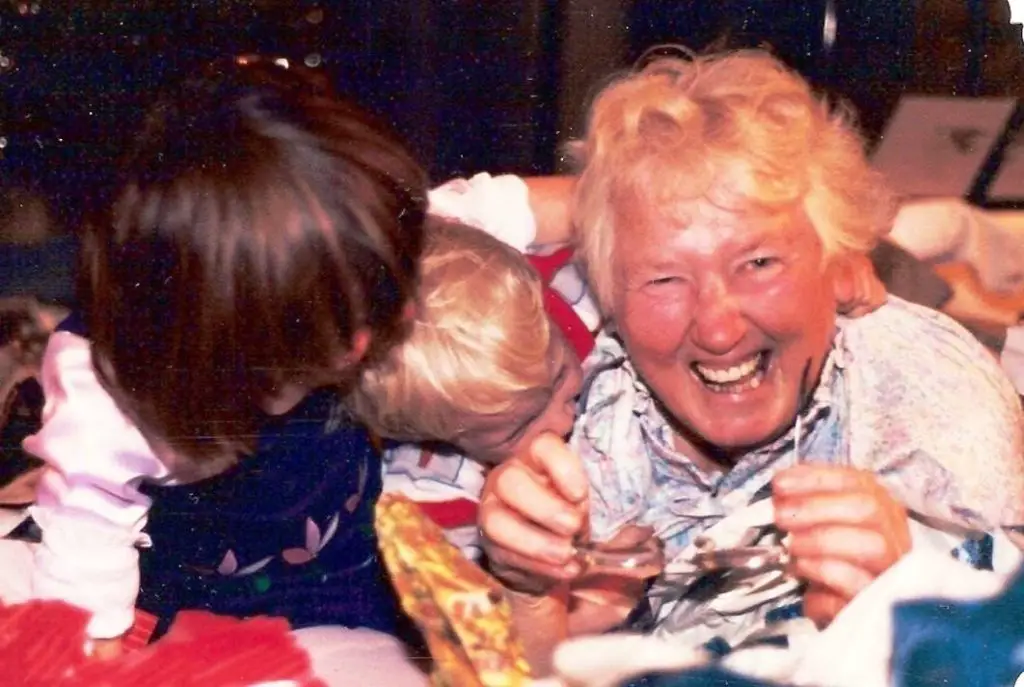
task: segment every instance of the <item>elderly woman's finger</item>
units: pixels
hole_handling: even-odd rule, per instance
[[[831,525],[866,525],[872,523],[880,523],[884,515],[883,511],[884,505],[875,494],[863,491],[854,490],[847,493],[826,492],[822,493],[812,493],[798,497],[776,497],[774,504],[776,526],[790,532]]]
[[[808,585],[804,595],[803,603],[804,615],[813,622],[819,629],[823,629],[831,623],[843,608],[849,603],[850,599],[831,590],[817,585]]]
[[[486,499],[480,503],[479,523],[484,542],[489,551],[499,549],[505,552],[506,561],[511,564],[513,556],[531,563],[526,569],[536,569],[549,566],[563,567],[573,561],[576,552],[573,546],[571,537],[561,536],[531,522],[492,499]]]
[[[795,495],[819,492],[847,492],[855,490],[864,490],[881,487],[871,473],[858,469],[834,465],[800,464],[781,471],[773,478],[772,486],[773,494],[777,499]]]
[[[881,532],[863,528],[843,526],[827,526],[812,529],[793,536],[789,539],[788,550],[795,559],[842,559],[859,567],[874,576],[880,575],[904,554]]]
[[[490,572],[509,589],[529,594],[544,594],[560,583],[567,582],[578,578],[580,571],[579,564],[572,562],[564,566],[550,565],[522,556],[514,552],[499,548],[485,547],[487,553]]]
[[[582,507],[565,499],[548,480],[521,464],[513,462],[496,468],[488,477],[481,500],[482,507],[491,508],[494,502],[548,531],[568,537],[574,536],[583,526],[585,519]],[[480,522],[485,534],[489,534],[486,523]],[[481,514],[487,509],[482,508]]]
[[[562,438],[552,433],[544,433],[531,442],[524,459],[529,466],[539,474],[550,480],[553,486],[561,496],[572,503],[583,503],[587,498],[589,491],[589,483],[581,460]]]
[[[790,565],[790,572],[797,577],[810,583],[826,588],[847,599],[851,599],[870,584],[877,577],[854,563],[842,559],[832,558],[794,558]]]

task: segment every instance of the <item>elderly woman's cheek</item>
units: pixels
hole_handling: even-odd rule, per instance
[[[634,357],[638,351],[659,356],[672,356],[684,344],[692,319],[692,307],[681,297],[652,297],[641,294],[631,296],[627,296],[622,300],[621,317],[617,319],[619,332]]]

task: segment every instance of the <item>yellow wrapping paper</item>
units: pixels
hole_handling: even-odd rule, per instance
[[[512,621],[511,609],[500,584],[448,542],[440,528],[423,514],[415,503],[400,495],[382,495],[376,509],[376,524],[382,554],[404,609],[424,633],[433,661],[431,681],[437,687],[524,687],[530,683],[530,669]]]

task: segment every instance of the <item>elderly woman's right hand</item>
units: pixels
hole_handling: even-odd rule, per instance
[[[586,525],[589,487],[581,460],[560,438],[552,434],[545,434],[533,441],[525,454],[512,458],[491,471],[484,486],[479,509],[479,524],[484,547],[494,575],[511,589],[541,594],[558,583],[574,579],[581,571],[572,542]]]

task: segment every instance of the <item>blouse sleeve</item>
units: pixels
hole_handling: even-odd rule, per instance
[[[488,233],[521,252],[525,252],[535,239],[537,231],[536,223],[529,201],[529,191],[524,179],[514,175],[493,176],[486,173],[479,173],[468,179],[460,178],[449,181],[431,191],[429,195],[429,209],[432,214],[466,223]]]
[[[136,427],[120,411],[100,383],[92,367],[89,342],[71,333],[60,332],[52,335],[44,357],[41,376],[46,399],[40,432],[25,439],[23,448],[46,462],[35,505],[30,511],[44,534],[34,556],[33,595],[38,598],[60,599],[93,613],[87,633],[94,638],[118,637],[132,626],[139,585],[138,545],[148,545],[148,538],[142,533],[151,501],[137,489],[142,479],[167,479],[167,471]]]

